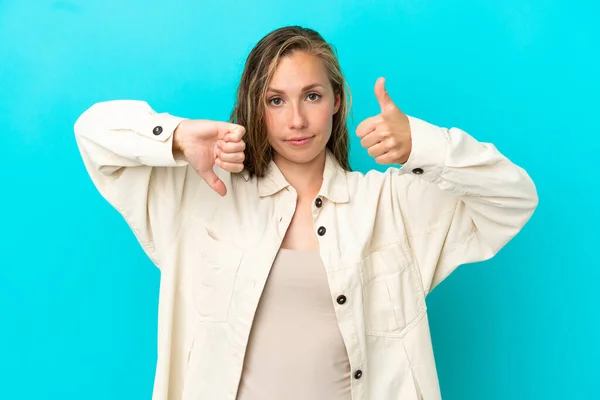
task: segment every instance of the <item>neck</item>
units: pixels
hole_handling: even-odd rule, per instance
[[[295,163],[275,154],[274,161],[287,181],[296,191],[299,197],[315,197],[318,193],[322,184],[326,155],[326,150],[323,150],[319,155],[312,160],[306,163]]]

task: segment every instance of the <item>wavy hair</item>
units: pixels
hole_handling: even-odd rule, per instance
[[[268,86],[281,58],[288,56],[297,51],[303,51],[318,57],[322,60],[325,66],[335,95],[340,95],[340,108],[333,116],[332,133],[326,146],[343,169],[350,171],[349,156],[349,139],[347,123],[351,101],[348,86],[340,67],[335,48],[324,40],[322,36],[314,30],[297,26],[288,26],[274,30],[261,39],[251,51],[247,58],[237,91],[235,104],[230,117],[230,122],[244,126],[247,130],[244,139],[246,145],[244,166],[251,176],[263,177],[273,156],[273,150],[269,143],[265,118],[266,114]]]

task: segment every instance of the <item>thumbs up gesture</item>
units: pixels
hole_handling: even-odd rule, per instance
[[[380,106],[381,114],[366,119],[359,124],[356,130],[356,134],[361,140],[361,144],[375,160],[379,164],[402,164],[406,163],[410,155],[412,147],[411,132],[408,118],[396,105],[390,97],[385,87],[385,78],[379,78],[375,84],[374,92]]]

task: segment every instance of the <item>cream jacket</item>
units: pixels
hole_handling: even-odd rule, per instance
[[[459,265],[489,259],[520,231],[538,204],[536,189],[528,174],[501,154],[492,144],[482,143],[458,128],[444,129],[409,116],[413,143],[412,153],[403,168],[390,168],[385,172],[344,172],[328,153],[322,186],[313,204],[312,215],[337,317],[352,369],[351,387],[353,400],[435,400],[441,398],[430,335],[425,297]],[[102,196],[125,218],[148,256],[161,270],[158,324],[158,351],[153,400],[235,400],[253,317],[271,266],[295,211],[297,194],[272,162],[268,176],[262,179],[215,170],[229,190],[224,198],[213,192],[191,167],[171,153],[173,133],[182,118],[154,111],[145,101],[121,100],[94,104],[79,117],[74,127],[78,146],[90,177]]]

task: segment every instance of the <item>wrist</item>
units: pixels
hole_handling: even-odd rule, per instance
[[[183,151],[183,147],[181,141],[181,139],[184,134],[185,130],[185,126],[188,120],[184,118],[177,126],[174,131],[173,136],[172,147],[174,152],[181,152]]]

